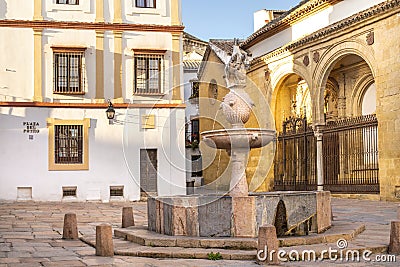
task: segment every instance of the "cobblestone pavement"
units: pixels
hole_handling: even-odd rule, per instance
[[[29,267],[42,266],[176,266],[259,266],[252,261],[218,261],[187,259],[159,259],[119,256],[108,258],[95,256],[95,249],[79,241],[66,241],[61,239],[64,213],[73,212],[77,214],[78,228],[81,234],[95,234],[95,226],[102,223],[110,223],[115,227],[120,227],[122,206],[133,205],[135,214],[135,224],[140,225],[146,224],[146,203],[142,202],[128,203],[124,202],[104,203],[40,202],[0,202],[0,267],[9,266],[25,266]],[[366,228],[375,229],[381,231],[389,231],[390,221],[395,219],[398,203],[381,202],[361,200],[333,199],[333,207],[334,219],[339,218],[350,223],[357,222],[365,222]],[[279,266],[400,266],[400,257],[396,257],[396,262],[386,263],[368,262],[362,261],[358,262],[325,261],[321,262],[299,262],[283,263]],[[374,259],[376,255],[372,255],[370,259]],[[386,235],[383,240],[388,240]]]

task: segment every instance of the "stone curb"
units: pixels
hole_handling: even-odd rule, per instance
[[[209,248],[232,249],[248,250],[257,249],[257,238],[212,238],[198,237],[176,236],[169,236],[163,235],[149,231],[144,227],[130,227],[128,228],[114,230],[114,236],[143,246],[158,247],[172,247],[195,248]],[[295,237],[279,238],[279,247],[288,247],[302,245],[307,245],[327,243],[333,243],[340,239],[352,240],[354,238],[365,230],[365,224],[352,224],[352,229],[346,229],[339,233],[311,235],[309,236]]]

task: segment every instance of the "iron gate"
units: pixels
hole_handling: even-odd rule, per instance
[[[325,126],[323,134],[324,189],[336,193],[379,193],[378,164],[377,130],[378,122],[374,114],[330,122]],[[305,117],[301,118],[290,118],[283,122],[283,129],[278,138],[274,167],[274,190],[317,190],[316,165],[316,139],[312,130]]]

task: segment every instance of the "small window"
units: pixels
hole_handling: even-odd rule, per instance
[[[77,188],[76,186],[74,187],[62,187],[63,193],[63,197],[76,197],[77,195]]]
[[[56,3],[57,4],[62,4],[75,5],[79,5],[79,0],[57,0]]]
[[[162,80],[164,75],[163,70],[163,55],[143,54],[139,54],[134,56],[135,70],[134,69],[135,77],[135,94],[161,94]]]
[[[156,0],[136,0],[136,7],[145,8],[156,8]]]
[[[110,186],[110,197],[123,197],[123,191],[124,187],[122,186]]]

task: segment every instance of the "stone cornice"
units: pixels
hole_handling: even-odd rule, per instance
[[[252,65],[257,63],[259,61],[269,59],[285,52],[290,51],[303,46],[312,42],[320,40],[332,34],[339,32],[344,29],[364,22],[372,18],[373,16],[382,15],[400,7],[400,0],[390,0],[374,6],[368,9],[355,14],[338,22],[321,29],[299,40],[294,41],[285,45],[275,50],[257,58],[253,60]]]
[[[245,40],[240,46],[244,49],[248,49],[249,47],[266,39],[288,28],[295,23],[306,18],[307,18],[316,13],[343,0],[312,0],[302,4],[301,4],[275,20],[272,21],[259,30],[254,33]]]
[[[39,28],[43,29],[46,28],[69,29],[91,30],[110,31],[134,31],[157,32],[183,33],[184,26],[174,25],[164,25],[142,24],[116,23],[92,22],[76,22],[54,21],[36,20],[32,21],[26,20],[0,20],[0,27],[32,28]]]

